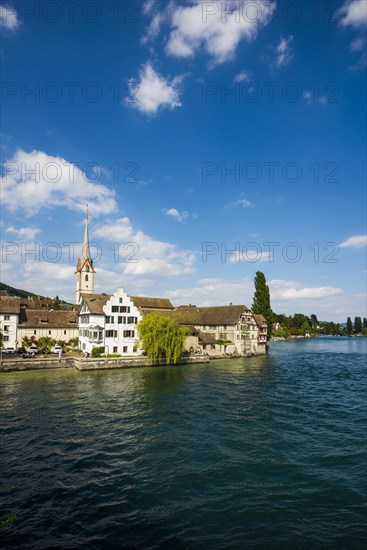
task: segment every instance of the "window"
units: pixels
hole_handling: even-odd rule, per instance
[[[122,304],[123,299],[120,297],[119,299],[119,303]]]
[[[51,335],[51,330],[50,331],[49,329],[48,334]]]
[[[118,316],[118,324],[122,324],[123,322],[123,317],[122,316]]]
[[[10,320],[10,315],[5,315],[4,318],[4,320]]]
[[[118,348],[119,347],[115,346],[113,348],[113,353],[117,353],[118,352]]]
[[[4,325],[4,332],[9,332],[9,325]]]
[[[114,322],[114,316],[106,316],[106,324],[113,324]]]
[[[128,351],[128,347],[127,346],[123,346],[123,353],[127,353]]]
[[[117,306],[112,306],[111,311],[113,312],[117,312],[119,311],[119,307]]]
[[[117,338],[117,331],[113,330],[107,330],[106,333],[106,338]]]
[[[88,281],[88,275],[85,275],[85,281]]]
[[[35,336],[37,332],[36,330],[33,331],[34,333]]]
[[[130,316],[132,317],[128,317],[127,320],[127,324],[137,324],[137,317]]]
[[[9,336],[8,335],[4,335],[3,338],[4,342],[7,341],[9,341]]]
[[[130,313],[130,306],[120,306],[119,311],[122,313]]]
[[[123,334],[124,338],[134,338],[135,335],[135,331],[131,330],[124,330]]]
[[[64,335],[66,335],[66,330],[64,330]]]

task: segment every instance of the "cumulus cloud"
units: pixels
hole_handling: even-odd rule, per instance
[[[332,296],[339,295],[342,291],[342,289],[338,288],[324,286],[318,287],[302,287],[301,284],[293,281],[283,280],[272,280],[268,282],[272,298],[276,300],[310,299],[323,299]]]
[[[12,211],[23,209],[30,215],[38,213],[42,209],[62,206],[77,211],[85,211],[85,204],[89,204],[90,211],[95,214],[108,214],[117,210],[117,206],[114,191],[102,184],[88,179],[81,169],[61,157],[52,156],[37,150],[28,153],[19,148],[13,156],[3,164],[4,175],[1,179],[1,194],[3,205],[7,207]]]
[[[13,226],[11,226],[6,229],[6,233],[14,234],[16,238],[23,240],[33,240],[40,231],[40,229],[36,228],[28,227],[16,228]]]
[[[156,114],[158,110],[164,108],[173,109],[181,106],[180,94],[181,94],[180,86],[184,77],[178,76],[172,79],[163,77],[155,70],[150,62],[147,62],[140,71],[138,79],[131,78],[128,84],[129,90],[129,96],[125,98],[125,104],[136,109],[145,114],[152,115]]]
[[[221,2],[207,2],[203,0],[190,0],[184,4],[178,5],[170,2],[167,7],[160,11],[154,9],[152,3],[148,3],[144,11],[152,17],[151,23],[143,40],[146,41],[153,37],[157,36],[163,22],[167,22],[170,28],[166,44],[166,51],[168,55],[181,58],[189,58],[202,51],[209,54],[214,64],[222,63],[234,57],[239,43],[243,40],[251,41],[255,39],[260,28],[268,24],[271,19],[277,3],[264,0],[228,0]]]
[[[293,53],[291,48],[291,44],[293,41],[293,37],[294,36],[290,35],[286,37],[282,36],[279,43],[276,48],[276,64],[278,67],[286,65],[291,61],[293,57]]]
[[[11,31],[15,31],[20,25],[20,21],[18,15],[16,11],[12,6],[8,5],[0,5],[0,28],[6,29]]]
[[[133,228],[129,218],[125,217],[108,224],[97,226],[93,235],[119,244],[119,254],[121,261],[124,257],[128,259],[124,264],[124,273],[130,275],[174,275],[180,275],[192,272],[195,260],[195,256],[189,251],[179,249],[176,245],[154,239],[140,230]]]
[[[171,209],[164,209],[163,211],[166,215],[171,217],[180,222],[184,221],[185,219],[189,217],[189,213],[186,211],[181,211],[181,212],[174,208],[169,208]]]
[[[166,296],[171,299],[175,305],[186,304],[190,303],[199,306],[204,306],[227,305],[231,302],[235,304],[244,304],[250,307],[252,302],[253,285],[251,279],[247,277],[237,281],[232,282],[219,278],[206,278],[198,280],[194,287],[177,289],[166,292]]]
[[[367,244],[367,235],[358,235],[350,237],[345,241],[339,244],[340,249],[341,248],[346,248],[350,247],[353,248],[361,248],[366,246]]]
[[[361,27],[366,26],[367,22],[367,4],[366,0],[347,0],[337,11],[335,15],[338,20],[339,24],[345,27],[350,26],[357,28]]]

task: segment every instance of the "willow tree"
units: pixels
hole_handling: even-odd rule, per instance
[[[146,316],[138,325],[138,329],[143,349],[152,363],[156,363],[165,357],[167,364],[175,364],[181,359],[184,348],[186,329],[179,327],[174,320],[157,313],[153,313]]]

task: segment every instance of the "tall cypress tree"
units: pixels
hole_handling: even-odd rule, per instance
[[[363,329],[367,329],[367,319],[365,316],[363,319]]]
[[[355,317],[354,330],[355,333],[358,334],[362,333],[362,322],[361,317]]]
[[[346,326],[347,332],[349,335],[352,334],[353,330],[353,327],[352,322],[350,317],[348,317],[347,320],[347,324]]]
[[[274,316],[271,308],[270,301],[270,293],[268,285],[266,284],[266,280],[265,276],[262,272],[258,271],[255,276],[254,281],[255,290],[253,300],[252,309],[253,313],[257,314],[261,314],[266,320],[268,324],[268,340],[271,336],[272,330],[272,324]]]

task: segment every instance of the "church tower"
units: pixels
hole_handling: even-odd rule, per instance
[[[81,255],[78,259],[76,270],[76,304],[79,304],[81,300],[81,294],[85,293],[94,294],[94,278],[95,272],[92,259],[91,259],[89,243],[88,218],[88,208],[87,206],[85,231],[83,245]]]

